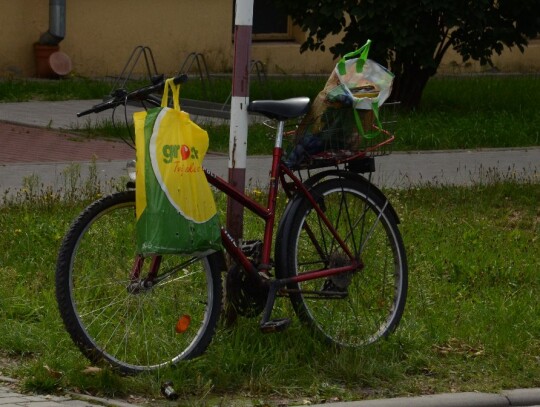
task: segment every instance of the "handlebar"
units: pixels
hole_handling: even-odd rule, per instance
[[[123,89],[119,89],[113,92],[111,99],[93,106],[92,108],[77,113],[77,117],[81,117],[93,113],[98,113],[124,104],[128,101],[149,101],[154,103],[158,102],[156,98],[151,97],[151,94],[159,91],[163,91],[165,84],[165,78],[162,77],[157,83],[137,89],[131,92],[128,92]],[[187,75],[183,74],[173,78],[173,82],[176,84],[186,83],[188,79]]]

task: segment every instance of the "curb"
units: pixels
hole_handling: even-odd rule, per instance
[[[317,404],[310,404],[311,407],[401,407],[405,406],[420,407],[527,407],[540,406],[540,388],[505,390],[498,393],[469,392],[455,393],[444,393],[433,395],[419,396],[344,402]],[[79,393],[67,392],[56,399],[62,399],[62,405],[70,406],[70,401],[77,405],[77,400],[93,404],[112,407],[132,407],[138,405],[132,402],[96,397]],[[0,390],[3,383],[10,384],[19,384],[18,380],[0,375]],[[34,396],[34,401],[52,402],[51,406],[56,405],[50,396]],[[20,397],[28,397],[21,393]]]
[[[499,394],[491,393],[470,392],[458,393],[445,393],[434,395],[411,397],[405,397],[360,401],[331,403],[311,405],[311,407],[399,407],[407,406],[422,407],[511,407],[540,406],[540,388],[505,390]]]
[[[31,406],[56,407],[64,406],[68,407],[71,406],[75,407],[86,406],[127,407],[133,407],[138,405],[126,401],[97,397],[79,393],[65,392],[59,395],[25,394],[6,386],[19,384],[19,380],[0,375],[0,405],[5,406],[11,405],[18,406],[26,405]]]

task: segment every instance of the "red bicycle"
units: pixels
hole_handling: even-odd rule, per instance
[[[130,182],[127,190],[102,198],[88,206],[72,224],[64,239],[59,252],[56,271],[56,294],[60,312],[67,330],[84,355],[94,363],[105,362],[125,373],[136,373],[155,369],[201,355],[211,342],[222,311],[224,289],[238,314],[250,316],[261,315],[260,326],[263,332],[282,331],[290,324],[290,316],[271,317],[281,311],[274,306],[278,297],[288,298],[300,320],[322,339],[339,346],[362,346],[387,336],[397,328],[405,306],[408,276],[406,254],[398,226],[399,218],[388,199],[365,175],[374,171],[373,154],[392,139],[388,133],[382,142],[344,156],[325,149],[317,154],[307,154],[303,162],[292,164],[284,158],[283,142],[285,122],[302,118],[309,110],[309,98],[299,97],[294,99],[253,101],[248,110],[278,122],[265,206],[231,186],[223,179],[207,171],[206,176],[211,185],[236,201],[265,222],[263,238],[236,242],[223,227],[221,233],[224,250],[202,256],[166,255],[144,258],[135,251],[135,184]],[[117,91],[113,98],[78,115],[98,112],[134,101],[150,106],[159,105],[160,100],[151,94],[163,89],[163,80],[133,92]],[[276,200],[281,187],[289,200],[276,227]],[[175,80],[182,83],[186,79],[183,75]]]

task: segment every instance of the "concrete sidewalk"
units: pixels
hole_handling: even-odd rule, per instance
[[[134,157],[134,151],[123,143],[99,140],[91,140],[71,135],[68,130],[111,120],[111,114],[106,112],[77,119],[76,113],[89,108],[99,100],[81,101],[10,103],[0,105],[0,131],[0,194],[9,189],[13,191],[21,187],[24,178],[36,173],[45,186],[61,187],[63,174],[70,163],[79,163],[83,178],[93,158],[101,180],[117,179],[125,174],[125,162]],[[502,177],[540,182],[540,146],[531,148],[443,151],[398,153],[376,158],[376,171],[373,175],[373,182],[382,187],[400,188],[429,183],[466,185],[496,181]],[[267,184],[270,162],[269,156],[250,156],[247,162],[246,178],[251,186],[263,186]],[[228,161],[225,155],[208,154],[205,160],[206,167],[216,174],[226,178],[228,172]],[[124,113],[116,111],[116,120],[123,120]],[[208,118],[192,117],[204,125]],[[138,108],[128,107],[128,116]]]
[[[311,407],[401,407],[405,406],[416,407],[511,407],[540,406],[540,388],[503,391],[499,394],[470,392],[460,393],[450,393],[413,397],[405,397],[359,401],[316,404],[311,404]],[[156,403],[152,402],[137,403],[136,399],[123,400],[95,397],[82,394],[67,393],[63,395],[44,395],[26,394],[19,392],[13,380],[0,377],[0,406],[52,407],[87,407],[100,406],[121,407],[151,405]],[[305,406],[305,403],[299,404],[294,403],[289,406]],[[247,407],[244,399],[242,406]]]
[[[499,394],[491,393],[463,392],[465,393],[448,393],[415,397],[405,397],[386,399],[333,403],[329,404],[311,405],[311,407],[323,407],[327,406],[334,407],[402,407],[406,406],[415,407],[508,407],[540,406],[540,388],[526,389],[504,391]]]
[[[6,377],[0,376],[0,406],[5,407],[11,406],[18,407],[91,407],[99,406],[118,407],[132,407],[138,405],[131,402],[106,398],[95,397],[82,394],[67,393],[63,395],[45,395],[29,394],[23,393],[19,390],[17,381]]]

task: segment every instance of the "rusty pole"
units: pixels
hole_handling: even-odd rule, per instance
[[[251,56],[251,46],[253,11],[253,0],[236,0],[235,21],[234,50],[230,129],[228,175],[229,182],[238,190],[245,191],[245,181],[247,149],[248,117],[247,107],[249,103],[249,68]],[[234,239],[241,239],[243,235],[243,207],[229,197],[227,208],[227,229]]]

